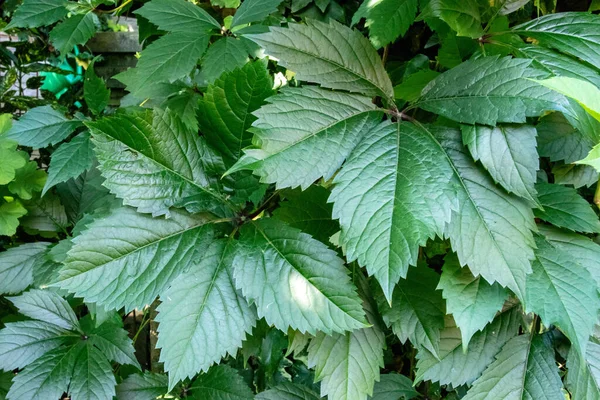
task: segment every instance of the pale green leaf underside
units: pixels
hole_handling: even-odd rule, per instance
[[[50,244],[47,242],[37,242],[35,243],[29,243],[8,249],[0,254],[0,293],[5,294],[13,294],[21,292],[33,283],[33,273],[34,265],[38,262],[45,252]]]
[[[21,314],[31,318],[55,325],[66,330],[77,330],[79,327],[79,323],[75,314],[66,300],[54,292],[44,290],[32,289],[17,297],[10,297],[8,298],[18,309]]]

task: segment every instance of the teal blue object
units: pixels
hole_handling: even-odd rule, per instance
[[[39,88],[42,90],[46,90],[52,92],[55,96],[58,99],[71,88],[74,84],[83,81],[83,75],[84,71],[81,66],[77,65],[75,69],[70,65],[66,58],[61,64],[56,60],[51,64],[65,71],[72,72],[71,74],[62,74],[51,72],[40,72],[40,76],[44,76],[43,85]],[[80,53],[76,46],[74,52],[76,56]],[[82,105],[75,104],[79,107]]]

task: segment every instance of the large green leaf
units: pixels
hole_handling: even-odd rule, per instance
[[[269,99],[269,103],[254,113],[258,118],[253,124],[254,139],[253,143],[258,149],[245,149],[245,154],[229,172],[233,172],[243,169],[252,169],[264,183],[276,183],[278,188],[300,186],[305,189],[320,177],[331,178],[361,138],[377,125],[381,118],[381,112],[376,110],[370,98],[352,94],[335,92],[311,86],[300,88],[290,88]]]
[[[446,318],[446,327],[441,333],[439,360],[428,351],[423,349],[417,353],[416,377],[415,381],[429,380],[445,385],[449,384],[455,387],[468,383],[469,384],[479,377],[488,365],[494,360],[494,356],[501,350],[505,343],[517,334],[522,316],[521,311],[517,308],[512,308],[504,311],[482,330],[474,334],[468,346],[467,351],[463,351],[460,330],[454,325],[454,321],[450,318]]]
[[[272,88],[273,84],[265,63],[261,61],[256,61],[245,65],[241,68],[225,74],[208,87],[200,102],[199,111],[199,121],[202,132],[209,144],[220,152],[227,166],[231,166],[242,154],[242,149],[251,144],[252,134],[247,131],[256,119],[252,113],[258,109],[273,92]]]
[[[365,265],[369,273],[376,277],[389,301],[398,279],[406,276],[409,265],[416,265],[418,250],[430,238],[443,235],[445,223],[449,222],[452,210],[458,209],[455,191],[451,183],[454,176],[453,168],[437,140],[426,130],[408,123],[394,124],[385,123],[368,133],[353,152],[335,179],[331,199],[334,203],[333,216],[339,219],[342,229],[341,238],[349,261],[357,259],[361,265]]]
[[[232,27],[261,21],[270,14],[276,11],[282,0],[244,0],[241,6],[237,10],[231,23]]]
[[[513,28],[514,32],[536,39],[540,44],[554,48],[560,51],[581,59],[596,67],[600,66],[600,33],[597,28],[600,21],[600,16],[589,13],[579,12],[560,12],[562,13],[549,14],[517,26]]]
[[[540,77],[540,72],[529,68],[530,60],[491,56],[465,62],[434,79],[423,91],[421,98],[413,105],[463,123],[493,125],[499,122],[512,123],[526,123],[526,117],[537,116],[548,110],[564,110],[568,103],[563,96],[536,83],[532,79]]]
[[[173,388],[176,383],[201,371],[207,371],[212,364],[217,363],[228,354],[234,355],[242,342],[255,324],[256,313],[236,290],[232,275],[232,265],[231,242],[223,239],[212,243],[204,253],[201,261],[172,282],[171,286],[161,297],[162,303],[158,308],[159,336],[157,347],[161,347],[161,359],[169,376],[169,389]]]
[[[94,13],[90,11],[85,14],[77,14],[65,20],[52,29],[49,36],[50,40],[54,46],[60,53],[60,58],[64,59],[69,52],[71,52],[76,45],[85,44],[96,33],[96,26],[100,25],[98,18]]]
[[[308,348],[308,368],[315,368],[315,380],[321,382],[321,395],[330,400],[344,400],[349,399],[366,400],[367,395],[372,395],[374,383],[379,380],[380,370],[384,365],[383,360],[383,349],[385,345],[385,336],[375,324],[373,327],[358,329],[344,334],[336,333],[330,335],[320,332],[311,341]]]
[[[437,356],[439,352],[440,332],[444,327],[445,307],[441,292],[435,290],[440,278],[437,273],[424,264],[410,270],[406,279],[400,280],[394,289],[390,307],[385,300],[379,301],[379,309],[384,321],[403,342],[409,340],[417,349],[424,348]]]
[[[63,140],[78,127],[82,125],[81,121],[74,119],[70,120],[61,113],[48,106],[41,106],[29,110],[24,116],[14,123],[12,128],[6,133],[6,137],[16,141],[21,145],[36,148],[46,147],[51,144],[55,144]]]
[[[159,218],[154,219],[149,216],[137,213],[132,208],[124,207],[112,211],[107,217],[94,220],[85,231],[73,239],[73,245],[60,271],[57,286],[83,297],[88,302],[97,303],[107,309],[124,307],[128,310],[142,307],[152,302],[162,291],[168,287],[172,279],[189,268],[197,257],[195,253],[205,247],[205,240],[212,238],[211,217],[202,214],[192,215],[174,210],[169,219]]]
[[[574,231],[591,233],[600,232],[600,222],[598,217],[588,202],[579,195],[575,189],[559,185],[540,182],[536,185],[539,195],[539,201],[544,208],[541,210],[535,210],[535,216],[557,226],[569,229]]]
[[[496,359],[476,381],[463,399],[468,400],[492,399],[496,400],[509,399],[561,400],[565,398],[562,392],[562,384],[558,368],[554,359],[554,352],[548,340],[538,335],[521,335],[510,340],[497,355]]]
[[[494,180],[500,184],[508,191],[528,200],[533,204],[537,203],[537,194],[534,186],[539,165],[538,155],[536,149],[536,130],[533,126],[525,125],[507,125],[495,127],[463,125],[462,130],[463,143],[468,147],[474,159],[479,160],[488,171]]]
[[[207,372],[198,376],[194,382],[189,387],[192,400],[202,400],[206,399],[217,400],[252,400],[254,397],[250,389],[236,370],[226,365],[216,365]]]
[[[303,81],[314,82],[328,88],[345,90],[371,96],[383,95],[388,99],[393,99],[393,88],[379,56],[368,40],[357,31],[347,27],[331,19],[328,23],[311,20],[307,20],[306,24],[290,24],[288,28],[270,27],[270,32],[246,36],[264,48],[268,54],[277,58],[280,64],[295,72],[297,79]]]
[[[166,394],[168,391],[167,387],[168,383],[167,375],[146,371],[142,374],[131,374],[116,387],[116,396],[118,400],[153,400],[162,395]]]
[[[10,22],[4,29],[9,29],[18,27],[23,28],[32,28],[45,25],[50,25],[65,16],[68,12],[66,6],[67,2],[64,0],[24,0],[20,7],[15,12]]]
[[[0,293],[5,294],[13,294],[21,292],[33,283],[33,268],[47,250],[50,243],[46,242],[36,242],[34,243],[28,243],[8,249],[0,254]]]
[[[530,259],[534,258],[533,249],[535,245],[532,232],[536,230],[532,211],[525,201],[515,196],[509,195],[495,185],[490,177],[476,165],[462,144],[459,130],[430,127],[441,142],[448,155],[455,170],[459,204],[458,211],[453,211],[451,220],[447,227],[446,232],[462,266],[466,264],[476,277],[480,275],[490,283],[496,282],[509,288],[523,299],[526,275],[531,271]]]
[[[439,18],[450,26],[450,28],[457,32],[458,36],[465,36],[473,38],[478,38],[483,34],[482,19],[479,10],[480,4],[475,0],[462,1],[456,0],[430,0],[423,9],[420,18],[426,20],[433,17]]]
[[[76,178],[85,171],[92,167],[94,159],[94,154],[90,140],[90,136],[88,132],[77,135],[74,139],[67,143],[63,143],[52,155],[48,171],[48,176],[46,183],[42,192],[42,196],[51,188],[59,183],[64,182],[72,178]]]
[[[216,186],[216,181],[209,176],[223,169],[221,160],[209,149],[204,141],[194,132],[188,129],[173,112],[156,109],[152,114],[149,110],[133,114],[120,114],[88,123],[94,137],[95,151],[100,164],[99,168],[106,180],[103,184],[119,197],[124,199],[124,204],[134,206],[141,212],[148,212],[156,215],[169,214],[169,208],[173,206],[182,206],[191,196],[206,209],[213,210],[223,206],[226,201],[212,186]],[[136,132],[135,137],[129,132]]]
[[[508,295],[507,291],[497,283],[490,284],[481,277],[474,277],[468,268],[461,268],[456,254],[451,254],[446,256],[439,284],[437,288],[442,290],[442,295],[446,302],[447,312],[452,315],[461,333],[463,349],[466,351],[472,336],[478,331],[482,330],[487,324],[493,320],[497,312],[501,310]]]
[[[378,0],[374,1],[364,1],[359,9],[354,15],[352,21],[353,25],[357,24],[362,18],[366,18],[365,26],[369,28],[369,37],[371,41],[376,48],[382,47],[395,41],[398,37],[403,36],[414,21],[416,15],[418,2],[415,0]]]
[[[264,317],[267,322],[284,331],[290,328],[315,334],[317,330],[329,333],[357,329],[366,325],[361,303],[342,260],[330,249],[310,236],[275,219],[269,218],[256,221],[242,227],[239,245],[236,248],[233,262],[236,285],[247,298],[255,302],[260,317]]]
[[[554,247],[543,239],[538,238],[537,243],[536,258],[533,263],[533,273],[527,277],[527,289],[525,301],[526,311],[537,313],[546,326],[553,324],[559,327],[571,341],[574,348],[581,354],[585,354],[588,338],[592,333],[600,307],[600,299],[597,286],[594,279],[588,270],[582,266],[568,253]]]
[[[600,345],[593,342],[589,342],[585,357],[583,359],[573,347],[570,351],[567,360],[567,366],[568,372],[566,380],[566,385],[572,395],[573,399],[600,399]]]
[[[174,32],[199,33],[221,28],[220,24],[205,11],[200,7],[191,2],[183,0],[153,0],[144,4],[145,5],[134,12],[142,16],[163,30]]]
[[[41,290],[33,289],[20,296],[7,298],[18,308],[20,313],[28,317],[52,324],[67,330],[75,330],[79,329],[79,323],[75,314],[69,305],[67,301],[55,293],[47,290]]]

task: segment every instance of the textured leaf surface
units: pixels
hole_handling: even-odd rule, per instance
[[[124,207],[115,210],[107,217],[93,221],[82,234],[73,239],[73,245],[59,273],[59,286],[84,298],[89,302],[97,303],[108,309],[124,307],[127,309],[140,308],[152,302],[158,294],[168,286],[173,278],[190,267],[195,257],[195,251],[204,248],[204,241],[212,237],[212,229],[205,214],[192,215],[182,212],[172,212],[170,219],[154,218],[137,213],[131,208]]]
[[[555,112],[541,118],[539,123],[536,127],[538,134],[537,142],[539,155],[543,157],[549,157],[551,161],[564,160],[566,164],[580,160],[586,156],[593,145],[592,139],[572,126],[566,118],[560,113]]]
[[[414,106],[433,112],[462,123],[494,125],[499,122],[512,123],[526,123],[526,117],[537,116],[548,110],[563,110],[567,103],[563,96],[530,80],[539,76],[539,72],[528,68],[532,60],[505,58],[491,56],[465,62],[434,79],[423,91],[421,99],[416,102]]]
[[[241,6],[237,10],[231,23],[232,27],[261,21],[270,14],[276,11],[282,0],[244,0]]]
[[[41,106],[30,110],[19,120],[14,123],[12,128],[6,133],[6,137],[16,141],[21,145],[36,148],[40,148],[45,147],[50,144],[55,144],[63,140],[79,126],[82,125],[80,121],[67,119],[63,114],[53,109],[49,106]]]
[[[202,78],[208,83],[212,83],[224,73],[243,66],[248,60],[248,53],[243,43],[239,40],[232,37],[224,37],[211,45],[202,60],[202,71],[201,69]]]
[[[315,368],[315,381],[321,381],[321,395],[326,396],[330,400],[343,400],[347,399],[366,400],[368,395],[372,394],[375,381],[379,380],[379,370],[384,366],[383,359],[383,348],[385,344],[385,336],[376,325],[369,328],[357,329],[345,334],[335,333],[329,336],[321,332],[310,342],[308,350],[308,368]]]
[[[461,268],[456,254],[446,255],[441,277],[437,288],[442,290],[442,295],[446,302],[447,313],[452,314],[461,333],[463,349],[466,351],[471,338],[476,332],[482,330],[487,324],[493,320],[497,312],[501,310],[508,295],[507,291],[497,283],[490,284],[481,277],[474,277],[467,267]]]
[[[439,275],[424,264],[410,270],[406,279],[400,280],[396,286],[391,299],[391,308],[385,300],[379,302],[379,309],[385,322],[402,341],[410,340],[417,349],[423,347],[435,355],[439,353],[440,332],[444,327],[445,305],[440,292],[435,290],[439,279]]]
[[[561,390],[562,384],[558,368],[554,359],[554,351],[542,336],[521,335],[510,340],[503,348],[494,361],[475,382],[464,398],[465,400],[502,399],[518,399],[563,400],[564,396]]]
[[[251,62],[240,68],[223,75],[208,87],[200,103],[199,110],[201,129],[208,143],[221,153],[227,166],[231,166],[242,154],[241,150],[251,144],[252,134],[247,131],[256,119],[252,113],[258,109],[273,92],[272,88],[273,83],[265,64],[261,62]]]
[[[382,374],[380,381],[375,383],[372,400],[395,400],[404,399],[409,400],[420,395],[413,387],[413,382],[408,377],[394,373],[390,373],[388,374]]]
[[[5,294],[13,294],[21,292],[33,283],[33,267],[47,249],[50,243],[44,242],[37,242],[35,243],[29,243],[8,249],[0,254],[0,293]]]
[[[424,19],[435,17],[439,18],[448,24],[450,28],[457,32],[458,36],[465,36],[473,38],[479,38],[483,33],[481,16],[479,10],[479,3],[474,0],[463,1],[455,0],[430,0],[423,9],[422,14],[419,18]]]
[[[568,376],[567,374],[566,384],[574,399],[596,399],[600,398],[600,345],[593,342],[589,342],[585,358],[582,358],[574,348],[570,350],[567,360]]]
[[[526,274],[531,272],[530,260],[534,257],[533,252],[534,242],[532,231],[536,230],[533,214],[529,206],[521,199],[507,194],[493,183],[492,179],[476,165],[461,143],[459,131],[447,128],[440,128],[434,130],[447,153],[455,170],[458,190],[459,211],[454,212],[446,232],[462,266],[466,264],[476,277],[480,275],[490,283],[496,282],[509,288],[519,296],[523,297]]]
[[[144,4],[144,6],[135,11],[135,14],[141,15],[157,26],[162,30],[174,32],[204,32],[221,28],[220,24],[205,11],[200,7],[190,2],[183,0],[154,0]]]
[[[69,386],[69,393],[73,399],[90,400],[99,400],[112,399],[115,394],[115,389],[116,381],[110,364],[105,357],[102,352],[90,343],[83,342],[77,345],[79,351],[76,358],[73,366],[73,370]]]
[[[508,340],[517,335],[521,318],[521,311],[517,309],[512,309],[499,314],[494,320],[481,331],[474,334],[469,344],[467,352],[463,351],[461,344],[461,334],[451,318],[446,318],[446,325],[441,334],[439,359],[426,350],[418,351],[415,381],[429,380],[443,384],[450,384],[456,387],[466,383],[470,384],[477,379],[494,358]]]
[[[207,209],[213,209],[223,204],[225,200],[214,190],[209,187],[215,183],[208,175],[222,164],[221,160],[209,150],[205,143],[196,133],[189,130],[173,112],[155,109],[154,113],[144,112],[133,114],[122,114],[87,123],[93,133],[96,154],[100,163],[99,168],[106,180],[103,184],[119,197],[124,199],[124,204],[134,206],[141,212],[149,212],[155,215],[169,214],[169,207],[183,205],[184,201],[193,196]],[[129,132],[136,132],[135,137]]]
[[[536,147],[536,130],[533,126],[525,125],[510,125],[494,127],[495,128],[478,125],[472,126],[462,125],[463,142],[469,149],[474,159],[481,162],[495,181],[501,185],[508,191],[528,200],[533,204],[537,203],[535,186],[536,174],[539,167],[539,162]]]
[[[288,28],[270,27],[270,33],[246,36],[264,48],[268,54],[277,58],[280,64],[296,73],[296,78],[302,81],[314,82],[328,88],[358,92],[367,96],[383,95],[389,99],[393,99],[393,88],[379,56],[368,40],[357,31],[340,24],[333,20],[328,23],[311,20],[307,20],[306,25],[296,24],[290,24]]]
[[[300,331],[315,334],[317,330],[329,333],[362,328],[366,323],[360,300],[344,266],[343,261],[337,257],[336,253],[308,235],[279,221],[271,218],[255,222],[242,228],[239,245],[236,250],[233,263],[236,284],[246,297],[256,303],[259,317],[265,317],[267,322],[285,331],[290,327]]]
[[[255,398],[257,400],[319,400],[321,397],[310,389],[302,385],[289,382],[283,382],[283,383],[273,388],[258,394]]]
[[[533,263],[533,273],[527,277],[526,309],[539,315],[545,326],[553,324],[559,327],[571,341],[572,345],[580,354],[584,354],[590,336],[597,319],[597,315],[600,308],[600,299],[596,285],[589,282],[595,282],[589,271],[573,260],[572,256],[554,247],[543,239],[537,240],[536,258]]]
[[[600,21],[600,16],[589,13],[575,12],[563,12],[555,14],[549,14],[525,23],[513,28],[513,31],[535,39],[543,45],[554,48],[560,51],[581,59],[596,67],[600,64],[600,33],[597,28]]]
[[[300,186],[305,189],[320,177],[331,178],[361,138],[378,124],[381,118],[381,112],[376,110],[370,98],[357,95],[335,92],[310,86],[300,88],[290,88],[269,99],[269,103],[254,113],[259,118],[253,124],[254,137],[253,143],[258,149],[247,149],[244,156],[229,172],[233,172],[242,169],[252,169],[264,183],[276,183],[278,188]]]
[[[110,91],[107,87],[103,79],[96,75],[94,68],[94,62],[92,61],[85,72],[84,83],[84,98],[90,110],[96,115],[101,114],[108,104],[110,99]]]
[[[207,371],[213,363],[217,363],[228,354],[235,355],[242,342],[255,324],[256,313],[236,290],[232,275],[232,256],[231,251],[232,243],[224,239],[212,243],[204,253],[201,261],[187,272],[175,279],[168,290],[161,296],[162,304],[158,307],[159,337],[157,346],[161,348],[161,358],[169,375],[169,387],[171,388],[179,381],[193,376],[200,371]]]
[[[352,22],[354,26],[362,17],[366,17],[365,26],[369,28],[369,37],[371,41],[376,48],[382,47],[395,41],[398,37],[403,36],[414,21],[416,15],[418,2],[414,0],[380,0],[376,1],[366,1],[362,3],[360,8],[353,17]]]
[[[416,264],[418,248],[436,235],[442,236],[445,222],[450,220],[451,211],[457,208],[455,190],[450,183],[453,178],[453,169],[438,142],[429,132],[407,123],[395,124],[384,123],[367,135],[356,148],[334,180],[335,185],[330,199],[334,202],[333,217],[339,219],[342,228],[341,239],[349,260],[357,259],[361,265],[365,265],[370,274],[376,277],[389,301],[399,277],[405,277],[409,266]]]
[[[16,28],[14,27],[31,28],[45,25],[49,25],[59,20],[67,14],[66,1],[62,0],[24,0],[20,7],[15,12],[10,22],[5,29]]]
[[[59,198],[53,194],[48,194],[42,198],[29,201],[24,203],[28,211],[27,215],[20,219],[21,226],[25,228],[28,233],[47,232],[65,232],[69,224],[67,218],[64,207],[62,205]]]
[[[579,195],[576,190],[571,188],[560,185],[544,183],[537,183],[536,187],[539,193],[539,200],[544,209],[534,211],[536,217],[551,223],[557,226],[580,232],[585,232],[589,233],[600,232],[600,221],[588,202]]]
[[[53,153],[48,170],[48,177],[41,195],[43,195],[51,188],[59,183],[64,182],[72,178],[76,178],[86,170],[90,169],[93,165],[94,155],[89,133],[86,132],[78,135],[68,143],[64,143]]]
[[[131,374],[122,382],[116,387],[116,395],[118,400],[153,400],[158,397],[167,393],[168,378],[167,375],[146,371],[142,374]]]
[[[97,347],[102,351],[104,358],[124,365],[128,364],[140,369],[140,366],[134,354],[134,349],[132,340],[128,336],[128,332],[118,325],[109,321],[103,323],[92,331],[89,338],[90,343]]]
[[[33,289],[20,296],[7,298],[18,308],[20,313],[31,318],[46,322],[68,330],[75,330],[79,328],[79,323],[75,314],[67,302],[57,294],[50,291]]]
[[[252,400],[254,397],[251,390],[246,384],[241,376],[232,368],[226,365],[217,365],[212,368],[206,373],[199,375],[190,387],[192,394],[191,398],[195,400],[211,399],[212,400]]]
[[[88,12],[85,14],[77,14],[65,20],[52,29],[50,33],[50,40],[54,46],[60,52],[60,56],[63,60],[69,52],[71,52],[76,45],[84,44],[96,33],[96,25],[99,25],[98,17],[92,12]]]

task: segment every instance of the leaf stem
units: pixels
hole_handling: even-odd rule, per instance
[[[391,109],[384,109],[383,111],[398,120],[404,120],[412,122],[416,122],[416,119],[402,111],[400,111],[396,108],[395,107]]]

